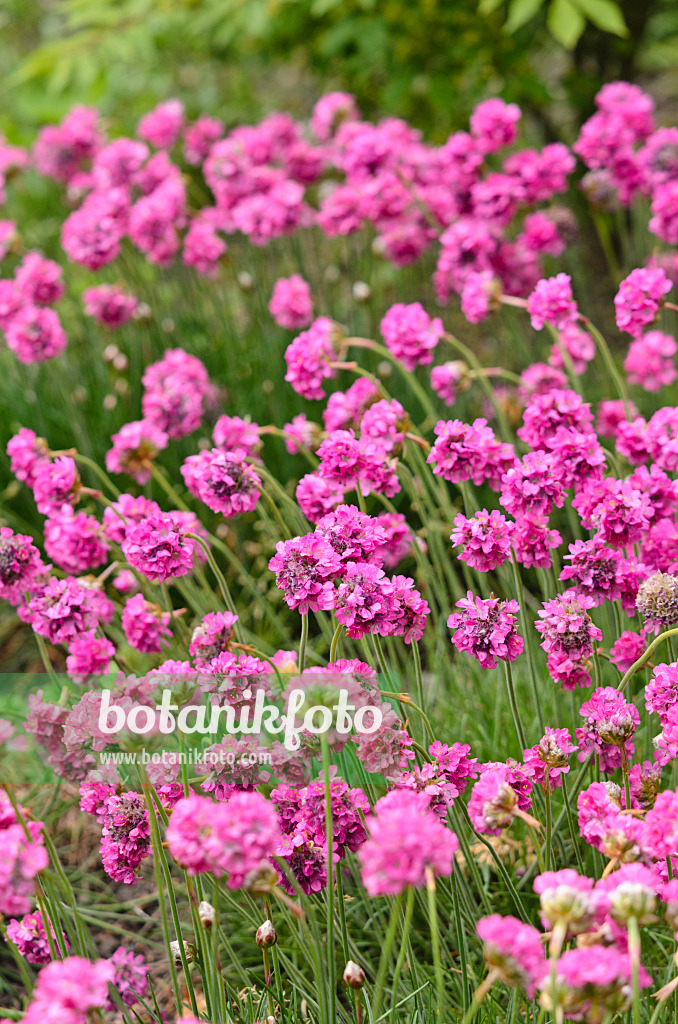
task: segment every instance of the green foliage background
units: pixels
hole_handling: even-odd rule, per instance
[[[473,105],[485,96],[499,93],[531,113],[547,137],[571,135],[578,120],[589,111],[594,93],[605,79],[663,76],[666,96],[674,92],[678,47],[678,7],[673,0],[409,0],[0,0],[0,127],[13,139],[31,138],[37,125],[59,117],[75,102],[93,103],[127,127],[154,103],[175,93],[185,99],[190,115],[206,109],[231,121],[252,119],[276,106],[304,116],[321,89],[344,88],[356,93],[365,114],[389,113],[410,119],[438,140],[465,122]]]

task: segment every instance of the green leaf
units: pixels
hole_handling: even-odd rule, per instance
[[[552,0],[547,17],[547,26],[553,37],[567,49],[573,49],[583,32],[586,24],[585,19],[579,10],[568,0]]]
[[[503,0],[480,0],[478,7],[479,14],[484,15],[491,14],[500,7]]]
[[[544,0],[512,0],[509,7],[507,20],[504,28],[507,33],[511,34],[516,31],[528,22],[536,15],[543,5]]]
[[[628,36],[628,30],[621,10],[615,0],[572,0],[576,6],[595,26],[604,31],[623,37]]]

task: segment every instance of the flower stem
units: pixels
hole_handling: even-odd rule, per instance
[[[331,642],[329,658],[330,663],[335,663],[341,637],[344,628],[342,624],[338,623]]]
[[[527,743],[518,708],[512,672],[509,661],[504,661],[505,667],[506,680],[510,706],[518,739],[522,753],[527,747]]]
[[[391,1009],[391,1019],[396,1020],[396,1008],[400,975],[407,951],[407,936],[409,935],[414,902],[414,888],[410,885],[407,890],[404,921],[402,935],[403,937],[393,976],[392,986]]]
[[[326,733],[321,733],[321,742],[325,799],[327,878],[327,956],[329,999],[329,1020],[334,1022],[336,1015],[336,972],[334,902],[334,853],[330,765],[331,761],[328,742]]]
[[[300,673],[303,673],[305,665],[308,636],[308,613],[301,614],[301,633],[299,649],[298,664]]]
[[[438,925],[435,875],[432,867],[427,866],[425,870],[426,876],[426,885],[428,901],[429,924],[431,936],[437,996],[437,1009],[441,1019],[445,1021],[445,992],[440,949],[440,938]]]
[[[392,907],[388,926],[382,949],[371,1006],[372,1012],[372,1020],[378,1020],[382,1002],[388,965],[394,942],[400,917],[404,894],[400,893],[397,897]]]

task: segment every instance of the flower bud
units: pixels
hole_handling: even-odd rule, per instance
[[[270,920],[266,920],[258,929],[256,933],[255,940],[258,947],[264,949],[269,948],[277,943],[277,934],[275,928]]]
[[[269,894],[273,888],[277,884],[278,878],[276,870],[268,861],[262,861],[258,868],[254,869],[247,874],[243,884],[243,888],[252,895],[256,896]]]
[[[350,988],[357,990],[361,989],[364,985],[366,980],[364,972],[360,966],[353,961],[349,960],[346,965],[343,975],[343,982]]]
[[[632,917],[636,919],[639,926],[649,925],[657,920],[654,912],[656,908],[656,897],[650,888],[643,884],[629,881],[621,883],[616,889],[609,894],[610,904],[610,915],[618,924],[624,924]]]
[[[211,928],[215,919],[215,909],[208,901],[201,901],[198,908],[198,914],[203,927],[207,929]]]
[[[187,963],[189,964],[197,962],[197,948],[191,943],[184,940],[184,951]],[[170,942],[170,951],[175,963],[175,967],[180,968],[183,966],[181,957],[179,941],[175,940]]]

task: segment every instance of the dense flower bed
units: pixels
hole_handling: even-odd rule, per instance
[[[383,308],[379,340],[354,333],[322,307],[301,273],[279,278],[270,296],[269,315],[292,336],[277,372],[301,399],[324,403],[320,415],[264,425],[224,411],[219,386],[186,342],[143,366],[140,416],[113,434],[103,468],[75,447],[56,450],[26,422],[7,445],[11,471],[45,519],[42,538],[0,526],[0,596],[34,632],[45,672],[21,713],[10,700],[1,728],[0,803],[0,915],[30,1024],[46,1018],[80,1024],[114,1012],[123,1019],[298,1022],[508,1019],[666,1020],[677,983],[672,956],[678,931],[678,667],[671,640],[678,632],[678,407],[662,404],[677,375],[671,325],[678,236],[678,129],[655,127],[652,99],[632,85],[606,85],[574,148],[516,149],[519,108],[494,98],[476,108],[469,129],[433,148],[401,120],[364,123],[348,94],[323,96],[306,126],[280,114],[230,131],[209,116],[187,125],[180,102],[163,103],[140,121],[135,138],[108,139],[96,111],[80,108],[41,132],[30,154],[2,144],[2,175],[38,173],[61,184],[70,209],[60,226],[65,265],[21,247],[16,224],[1,222],[0,328],[17,361],[58,363],[68,341],[58,313],[75,263],[97,274],[137,259],[164,268],[179,259],[212,282],[238,232],[257,247],[283,235],[373,233],[375,254],[399,267],[434,256],[433,286],[440,305],[456,303],[472,325],[509,311],[549,340],[522,371],[489,365],[419,301]],[[587,169],[580,183],[595,209],[648,210],[653,257],[620,277],[614,305],[617,327],[631,339],[623,357],[579,307],[570,274],[546,272],[573,239],[574,217],[553,199],[568,189],[578,156]],[[135,885],[150,893],[146,958],[134,942],[132,896],[98,919],[87,886],[64,870],[52,799],[32,792],[18,769],[33,757],[78,794],[80,812],[101,831],[97,870],[116,892]],[[129,285],[107,281],[82,290],[82,310],[110,331],[136,324],[142,338],[148,313]],[[293,739],[252,724],[266,702],[288,707],[296,692],[318,717],[301,718]],[[270,446],[280,439],[303,468],[291,486],[277,477]],[[594,411],[587,398],[589,365],[606,376],[607,394]],[[112,924],[132,941],[101,957],[95,944]],[[229,722],[227,734],[188,726],[208,713]],[[210,426],[176,471],[171,453]],[[214,761],[186,761],[189,741]],[[223,520],[246,524],[236,540]],[[355,716],[346,727],[341,692]],[[35,746],[22,753],[23,731]]]

